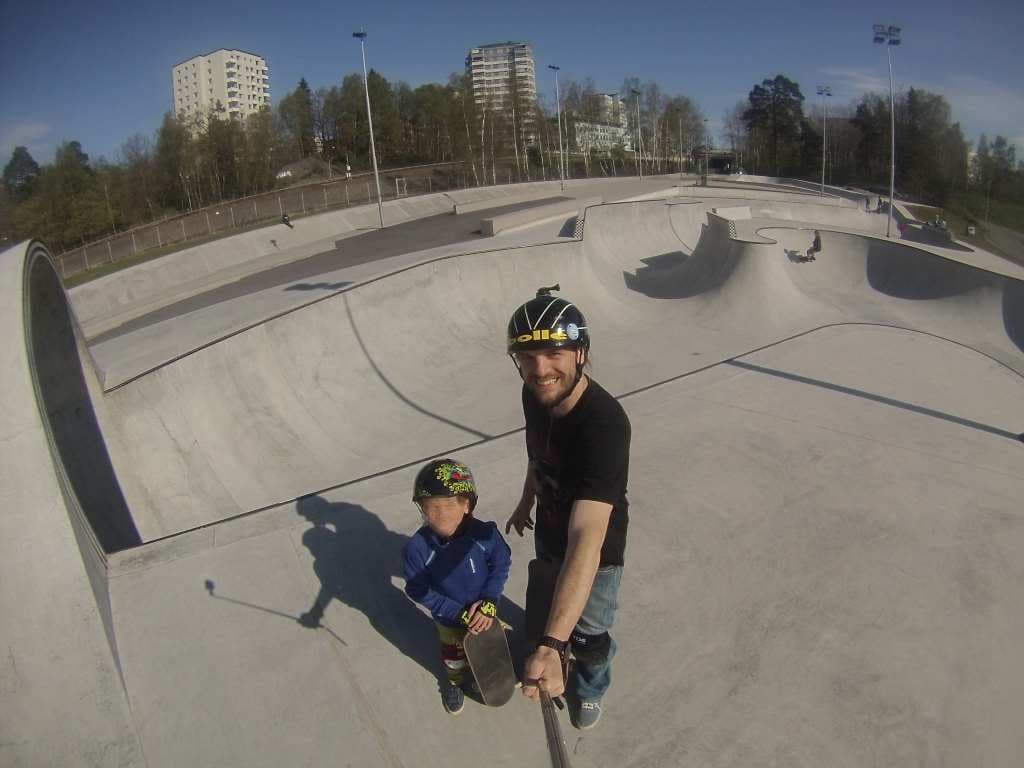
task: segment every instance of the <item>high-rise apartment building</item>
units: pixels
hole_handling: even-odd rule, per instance
[[[470,50],[465,61],[466,74],[471,83],[474,100],[478,105],[487,105],[496,109],[511,108],[514,93],[517,97],[516,101],[523,109],[532,111],[537,95],[535,67],[532,49],[527,43],[505,42],[476,47]]]
[[[249,115],[270,104],[269,73],[265,59],[255,54],[240,50],[220,49],[207,54],[193,57],[174,66],[172,70],[172,89],[175,115],[186,120],[197,115],[205,116],[219,114],[243,120]]]

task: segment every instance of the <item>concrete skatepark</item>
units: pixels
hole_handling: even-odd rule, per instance
[[[707,187],[665,177],[465,191],[460,216],[487,217],[513,202],[541,201],[494,237],[417,247],[416,221],[452,214],[442,195],[385,208],[386,220],[410,222],[409,245],[368,261],[348,257],[382,247],[351,212],[296,221],[294,231],[252,233],[110,275],[65,294],[43,246],[25,243],[0,255],[0,308],[11,331],[3,347],[3,570],[0,593],[7,645],[0,681],[0,763],[7,765],[390,765],[548,765],[540,709],[520,696],[500,710],[470,704],[459,718],[446,716],[437,697],[437,647],[430,620],[403,595],[397,553],[420,519],[408,499],[415,470],[432,455],[453,454],[472,465],[482,490],[478,515],[504,523],[521,488],[525,463],[518,379],[504,352],[504,328],[511,310],[540,286],[555,283],[586,312],[594,341],[594,377],[621,400],[633,423],[630,534],[616,635],[620,648],[601,725],[585,735],[562,723],[573,766],[1017,765],[1024,748],[1018,713],[1024,678],[1018,649],[1024,636],[1024,443],[1024,268],[981,251],[885,238],[886,217],[867,211],[862,193],[771,179],[720,180]],[[514,565],[503,608],[515,647],[533,541],[510,535]],[[274,279],[235,295],[214,292],[273,270]],[[314,277],[301,266],[329,250],[339,259]],[[803,260],[817,229],[823,245],[814,262]],[[584,210],[573,217],[555,197],[577,199]],[[322,606],[319,629],[296,621]]]

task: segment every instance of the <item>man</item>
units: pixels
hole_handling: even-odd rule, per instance
[[[618,402],[585,373],[591,340],[583,314],[570,301],[550,295],[560,286],[539,289],[536,297],[517,308],[509,323],[507,349],[524,381],[522,393],[529,465],[521,499],[506,526],[506,534],[513,526],[519,535],[535,526],[529,512],[537,502],[535,541],[537,559],[531,563],[526,612],[543,622],[542,636],[525,663],[523,693],[530,698],[539,698],[539,685],[554,697],[566,689],[565,664],[570,645],[575,661],[570,682],[570,713],[573,724],[580,729],[592,728],[601,716],[601,701],[610,684],[610,666],[617,646],[608,633],[614,622],[623,565],[628,517],[626,494],[631,430],[629,420]]]

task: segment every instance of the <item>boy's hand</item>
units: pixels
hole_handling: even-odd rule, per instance
[[[526,504],[520,503],[507,521],[505,531],[507,535],[514,526],[519,536],[523,536],[523,530],[528,529],[533,530],[534,524],[530,514],[532,507],[532,503]]]
[[[481,600],[473,603],[464,610],[462,616],[462,621],[470,632],[474,634],[479,634],[489,629],[496,615],[496,607],[493,601],[489,600]]]

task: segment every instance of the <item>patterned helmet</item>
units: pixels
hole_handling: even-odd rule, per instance
[[[507,335],[507,351],[510,355],[523,350],[565,348],[581,348],[588,351],[590,344],[589,333],[584,315],[575,305],[563,298],[552,296],[551,291],[561,290],[558,285],[538,289],[536,297],[521,305],[513,314],[508,324]]]
[[[418,504],[422,499],[432,497],[449,497],[460,496],[469,499],[471,513],[477,502],[476,484],[471,471],[466,464],[450,458],[430,461],[420,469],[415,480],[413,496],[413,502]]]

